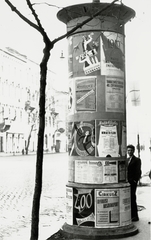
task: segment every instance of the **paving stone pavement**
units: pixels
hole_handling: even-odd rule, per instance
[[[35,176],[35,170],[36,156],[32,155],[33,156],[18,156],[0,157],[0,240],[26,240],[30,238],[31,210]],[[44,156],[43,175],[43,189],[41,199],[41,201],[39,231],[39,240],[45,240],[47,239],[59,230],[65,221],[65,186],[67,182],[68,170],[67,163],[68,158],[66,153],[61,153],[57,154],[49,154]],[[149,209],[150,201],[144,202],[144,200],[148,200],[148,188],[140,188],[138,190],[138,200],[139,205],[143,206],[147,209]],[[142,225],[141,220],[140,222],[141,226],[140,231],[144,230],[147,224]],[[146,210],[140,212],[142,216],[147,217]],[[146,234],[147,230],[145,230]],[[136,238],[140,236],[136,236]]]
[[[30,238],[30,230],[31,216],[32,202],[34,186],[35,172],[35,168],[36,156],[32,155],[33,156],[20,156],[0,157],[0,226],[0,240],[15,240],[19,239],[22,240]],[[40,225],[39,239],[46,239],[60,227],[64,223],[65,207],[65,185],[67,181],[67,153],[63,154],[52,154],[44,156],[43,177],[43,187],[41,199],[40,218]]]

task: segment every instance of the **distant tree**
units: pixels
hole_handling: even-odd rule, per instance
[[[8,0],[4,0],[12,10],[13,11],[24,21],[39,32],[41,34],[44,43],[43,56],[42,60],[40,64],[40,87],[39,110],[39,124],[38,137],[37,152],[36,167],[35,186],[33,199],[32,214],[31,231],[31,235],[30,240],[37,240],[39,235],[39,218],[40,200],[42,189],[42,184],[43,162],[43,153],[44,141],[45,119],[45,94],[47,74],[47,69],[48,61],[50,57],[50,53],[56,43],[61,40],[69,36],[73,33],[79,28],[80,28],[102,12],[111,7],[114,3],[118,1],[119,0],[114,0],[113,2],[94,14],[93,16],[89,17],[84,21],[69,31],[65,34],[57,38],[52,41],[49,38],[43,27],[39,18],[34,8],[35,4],[36,3],[31,3],[31,1],[29,0],[25,0],[35,19],[37,24],[31,21],[19,11],[18,10],[12,3],[12,2]],[[52,22],[52,27],[54,32],[54,27]]]
[[[25,154],[28,155],[29,148],[30,144],[30,141],[33,130],[35,130],[36,125],[38,118],[38,109],[36,109],[30,106],[30,101],[26,101],[25,106],[25,111],[27,112],[29,121],[30,121],[30,125],[29,123],[30,126],[29,133],[28,135],[26,144],[25,149]]]

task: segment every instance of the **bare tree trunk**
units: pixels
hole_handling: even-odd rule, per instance
[[[34,123],[31,127],[30,132],[28,138],[26,147],[25,151],[26,155],[28,155],[28,151],[30,143],[31,135],[34,125]]]
[[[37,155],[36,167],[35,186],[33,199],[32,212],[31,232],[31,235],[30,240],[36,240],[38,239],[39,231],[39,218],[40,204],[40,200],[42,189],[42,183],[43,163],[43,150],[44,140],[45,120],[45,93],[46,83],[47,69],[47,65],[50,55],[50,51],[52,48],[52,46],[50,46],[50,42],[46,43],[46,39],[45,41],[46,45],[45,43],[44,54],[43,59],[40,65],[40,90],[39,109],[39,127],[38,136]]]

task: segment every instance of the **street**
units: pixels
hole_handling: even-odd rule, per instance
[[[36,155],[31,155],[25,156],[12,156],[0,157],[0,225],[0,240],[29,239],[30,233],[31,214],[33,195],[35,176],[35,171]],[[67,164],[67,153],[59,153],[57,154],[48,154],[44,155],[43,172],[43,187],[41,199],[40,218],[40,230],[39,235],[43,234],[42,235],[42,239],[45,239],[51,235],[56,229],[64,223],[65,207],[65,186],[67,182],[67,171],[68,173]],[[46,233],[45,228],[49,229],[49,233],[45,236]]]
[[[8,156],[4,157],[0,156],[0,228],[0,240],[30,240],[31,213],[34,187],[36,155],[31,155],[25,156]],[[67,153],[56,153],[52,154],[48,154],[44,155],[43,172],[43,189],[41,199],[39,230],[39,240],[45,240],[58,231],[65,222],[65,187],[67,182],[68,170],[68,157]],[[150,226],[147,222],[151,220],[149,210],[150,212],[150,197],[151,199],[150,185],[142,187],[138,187],[137,194],[137,201],[139,206],[143,206],[139,210],[140,221],[136,223],[139,230],[139,234],[129,238],[129,240],[140,239],[144,239],[149,240],[150,232]]]

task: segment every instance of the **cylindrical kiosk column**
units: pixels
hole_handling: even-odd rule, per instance
[[[110,5],[109,3],[101,3],[97,0],[92,3],[80,4],[67,7],[58,12],[57,17],[67,25],[67,31],[81,23],[89,17],[94,15],[97,11],[109,6],[96,17],[72,34],[68,39],[69,90],[68,143],[69,156],[68,175],[68,182],[66,188],[66,222],[63,226],[63,232],[75,239],[80,237],[87,238],[96,239],[100,237],[107,238],[124,237],[134,235],[138,233],[138,229],[131,223],[130,187],[127,181],[126,148],[126,122],[125,58],[124,24],[129,20],[135,16],[135,12],[130,8],[121,4]]]

